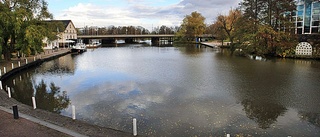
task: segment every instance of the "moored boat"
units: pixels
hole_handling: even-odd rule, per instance
[[[71,52],[73,52],[82,53],[87,51],[87,48],[85,44],[81,42],[77,43],[76,44],[76,45],[71,47]]]
[[[97,48],[101,46],[101,43],[99,42],[94,42],[90,44],[87,44],[86,47],[88,48]]]

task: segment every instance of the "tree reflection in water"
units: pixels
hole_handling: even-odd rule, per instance
[[[284,114],[287,110],[286,108],[278,104],[265,102],[261,101],[254,101],[246,99],[241,102],[241,103],[244,107],[243,111],[244,110],[248,118],[252,119],[253,120],[258,124],[260,128],[265,129],[270,128],[270,125],[276,122],[278,117]]]
[[[300,111],[299,113],[299,117],[303,120],[307,121],[316,126],[320,127],[320,113],[316,113],[308,112]]]
[[[69,106],[70,102],[69,96],[67,96],[67,92],[65,91],[61,91],[60,87],[56,86],[54,83],[50,83],[50,87],[46,84],[44,80],[41,80],[38,84],[34,84],[32,83],[37,83],[29,78],[28,78],[29,73],[22,75],[20,80],[16,80],[16,84],[11,83],[12,79],[12,78],[6,81],[6,85],[7,85],[12,88],[13,92],[12,93],[12,97],[16,99],[18,101],[25,104],[32,106],[32,97],[36,97],[37,108],[60,114],[62,110],[66,109]],[[32,72],[31,75],[33,74]]]
[[[62,91],[61,93],[60,87],[55,86],[55,84],[54,83],[50,83],[50,87],[48,90],[46,83],[42,80],[39,84],[35,86],[35,94],[36,102],[38,102],[37,105],[38,108],[50,111],[50,112],[61,113],[61,109],[62,110],[68,107],[70,103],[70,100],[68,96],[66,91]]]

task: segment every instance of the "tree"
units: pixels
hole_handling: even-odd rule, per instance
[[[242,21],[246,22],[244,25],[240,26],[240,29],[247,41],[242,46],[251,51],[248,51],[253,54],[264,55],[268,54],[271,55],[280,55],[294,46],[296,41],[296,35],[294,35],[294,25],[293,21],[292,14],[296,9],[295,0],[244,0],[241,4],[242,11],[244,12]]]
[[[52,15],[48,12],[47,3],[43,0],[34,0],[30,1],[22,0],[0,0],[0,26],[2,30],[0,34],[1,40],[0,39],[2,50],[3,55],[6,60],[10,60],[11,56],[11,52],[15,50],[16,46],[21,47],[24,53],[28,54],[32,51],[36,52],[41,50],[42,43],[38,41],[42,41],[47,34],[49,30],[41,23],[44,19],[52,18]],[[39,32],[41,34],[35,34]]]
[[[226,38],[226,34],[225,32],[220,25],[220,23],[219,25],[216,21],[215,23],[210,25],[210,26],[207,27],[206,34],[212,34],[212,36],[216,37],[214,38],[221,41],[222,47],[224,42],[224,41]]]
[[[183,24],[182,22],[180,29],[177,33],[176,35],[179,37],[183,37],[181,38],[190,40],[191,37],[191,40],[196,38],[200,36],[205,32],[206,26],[204,22],[205,22],[205,17],[204,17],[199,13],[195,11],[196,12],[192,12],[189,16],[188,14],[183,20]]]
[[[236,10],[231,9],[229,12],[229,15],[219,15],[217,18],[216,24],[218,29],[222,29],[223,30],[230,41],[231,50],[233,51],[234,49],[234,39],[238,33],[235,32],[237,32],[237,28],[240,28],[236,25],[240,25],[238,22],[242,16],[241,11],[236,9]]]
[[[43,103],[39,103],[38,107],[42,109],[48,110],[48,111],[60,114],[62,110],[68,107],[70,103],[70,100],[68,96],[66,91],[61,91],[60,87],[56,86],[54,83],[50,83],[49,89],[48,86],[42,79],[41,82],[39,84],[35,85],[35,95],[34,95],[37,101],[37,102],[41,102]]]

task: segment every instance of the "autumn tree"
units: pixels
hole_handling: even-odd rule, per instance
[[[0,34],[1,40],[0,39],[1,44],[2,52],[6,60],[10,60],[11,56],[11,52],[15,50],[16,46],[20,47],[24,53],[29,54],[32,52],[36,52],[41,50],[42,43],[42,39],[48,35],[48,30],[41,22],[45,19],[53,17],[48,11],[47,4],[44,0],[34,0],[30,1],[22,0],[0,0],[0,26],[2,30]]]
[[[218,28],[222,29],[224,33],[225,33],[227,37],[230,41],[231,50],[234,50],[234,39],[236,38],[237,32],[238,24],[239,26],[238,22],[242,16],[241,11],[237,9],[233,10],[232,8],[229,12],[229,15],[219,15],[215,24],[216,24]]]
[[[243,0],[241,6],[243,13],[243,19],[246,23],[241,26],[239,30],[241,30],[244,36],[242,37],[247,38],[247,42],[243,44],[243,46],[249,48],[251,53],[261,55],[269,54],[270,55],[280,55],[287,50],[289,50],[296,43],[294,32],[293,20],[292,15],[296,8],[295,1],[293,0]]]
[[[185,39],[194,40],[195,38],[200,36],[205,32],[206,26],[204,22],[205,22],[205,17],[204,17],[199,13],[195,11],[196,12],[193,12],[189,15],[188,15],[183,19],[183,23],[181,25],[179,30],[176,35],[181,38]]]
[[[216,22],[215,23],[208,26],[206,30],[206,34],[210,34],[216,38],[214,39],[220,40],[221,42],[221,44],[223,47],[224,41],[226,38],[226,34],[222,27]]]

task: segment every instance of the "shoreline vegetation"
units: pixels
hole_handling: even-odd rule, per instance
[[[124,137],[129,136],[133,134],[122,131],[114,129],[99,126],[86,123],[79,120],[74,120],[70,117],[64,116],[51,112],[40,109],[33,109],[33,107],[22,103],[13,98],[9,98],[7,92],[4,90],[0,90],[0,106],[7,108],[12,110],[12,106],[17,105],[19,113],[22,113],[53,124],[62,127],[79,133],[84,135],[93,136],[120,136]],[[57,58],[70,53],[70,49],[62,49],[57,51],[46,51],[50,53],[44,54],[40,54],[43,56],[31,56],[27,58],[20,59],[16,58],[12,58],[12,61],[0,61],[0,65],[2,72],[0,79],[2,80],[11,75],[29,68],[29,67],[38,65],[45,61]],[[15,66],[20,60],[21,66],[19,67],[17,66],[13,69],[11,68],[12,62]],[[23,63],[21,63],[27,59],[30,61],[27,64]],[[6,73],[3,72],[4,67],[8,68]],[[32,59],[36,58],[36,60]],[[5,87],[5,85],[2,86]]]
[[[183,41],[176,41],[173,43],[178,44],[200,44],[209,47],[214,48],[229,49],[231,48],[230,43],[225,41],[223,45],[222,44],[221,42],[217,41],[211,41],[201,42]],[[295,59],[315,60],[320,60],[320,55],[302,56],[304,55],[294,55],[278,56],[266,55],[262,55],[263,56],[261,57],[268,58],[272,58]],[[236,56],[244,57],[255,56],[261,56],[261,55],[251,54],[244,53],[242,49],[240,48],[236,48],[233,52],[232,54]]]

